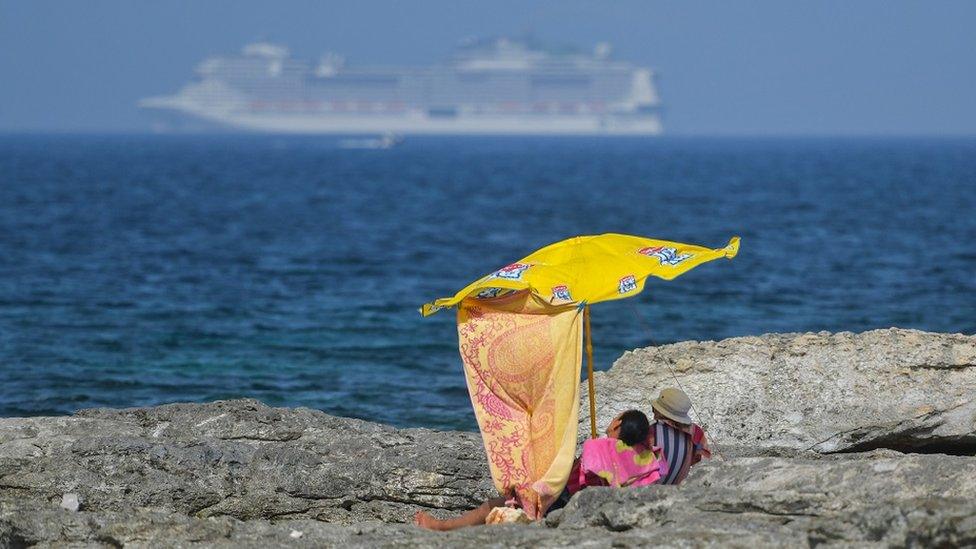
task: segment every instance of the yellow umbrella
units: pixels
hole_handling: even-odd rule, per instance
[[[526,289],[539,298],[553,305],[576,303],[584,307],[589,390],[591,433],[596,436],[591,337],[589,325],[589,304],[634,296],[641,293],[648,275],[670,280],[705,262],[724,257],[731,258],[738,253],[739,237],[733,237],[725,247],[714,249],[688,244],[621,234],[608,233],[594,236],[578,236],[549,245],[516,262],[495,271],[473,282],[450,297],[441,298],[422,306],[421,313],[426,317],[443,308],[457,305],[467,297],[475,296],[488,298]]]

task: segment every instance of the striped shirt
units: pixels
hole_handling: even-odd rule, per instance
[[[702,457],[710,457],[710,452],[702,429],[697,425],[682,425],[666,420],[658,420],[651,424],[651,431],[653,438],[652,445],[660,448],[664,460],[667,464],[667,470],[660,479],[659,484],[679,484],[687,475],[691,466],[700,461]]]

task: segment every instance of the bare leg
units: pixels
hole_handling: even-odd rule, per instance
[[[506,499],[501,497],[487,500],[478,507],[464,513],[458,517],[451,519],[441,520],[437,519],[422,511],[418,511],[415,516],[415,523],[419,526],[432,530],[445,531],[466,527],[484,524],[487,517],[492,509],[496,507],[504,506]]]

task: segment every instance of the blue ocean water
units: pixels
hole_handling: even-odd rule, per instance
[[[860,330],[892,326],[976,333],[976,139],[411,139],[392,150],[344,150],[328,138],[177,136],[0,136],[0,415],[60,414],[91,406],[130,406],[239,397],[256,397],[272,405],[303,406],[399,425],[474,428],[460,366],[451,311],[423,320],[416,307],[555,240],[579,234],[622,232],[718,246],[741,234],[742,250],[735,260],[709,263],[670,283],[652,279],[640,298],[594,306],[593,323],[597,368],[606,368],[626,349],[666,342],[785,331]]]

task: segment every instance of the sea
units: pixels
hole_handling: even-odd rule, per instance
[[[976,139],[866,138],[411,138],[389,150],[350,150],[333,138],[195,135],[0,135],[0,416],[68,414],[83,408],[144,406],[164,403],[252,397],[274,406],[303,406],[395,425],[475,429],[459,358],[453,311],[422,318],[417,308],[549,243],[576,235],[620,232],[717,247],[740,235],[742,248],[736,259],[710,262],[672,281],[652,279],[639,297],[592,306],[596,368],[605,370],[626,350],[684,340],[711,340],[772,332],[860,331],[893,326],[943,332],[976,333]]]

